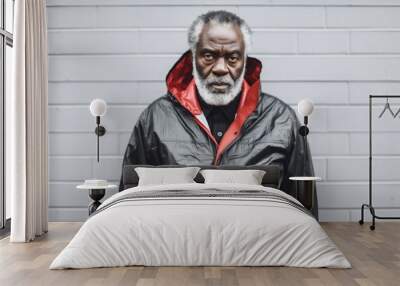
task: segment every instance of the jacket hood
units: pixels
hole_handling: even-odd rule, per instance
[[[193,68],[191,50],[187,50],[180,58],[169,71],[166,78],[166,82],[168,90],[182,106],[189,110],[193,115],[199,114],[202,112],[197,99],[194,79],[192,74]],[[260,79],[260,75],[262,68],[262,64],[258,59],[251,57],[247,57],[245,69],[244,84],[242,88],[243,95],[241,100],[242,102],[246,101],[247,94],[245,92],[255,85],[259,87]]]

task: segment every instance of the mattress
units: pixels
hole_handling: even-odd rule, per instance
[[[350,264],[312,215],[294,198],[277,189],[262,186],[234,184],[204,184],[192,183],[171,185],[141,186],[131,188],[116,194],[104,201],[98,209],[83,225],[71,241],[52,262],[50,269],[111,267],[137,265],[152,266],[277,266],[351,268]]]

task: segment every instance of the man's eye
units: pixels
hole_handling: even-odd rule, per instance
[[[213,58],[214,58],[212,54],[204,54],[204,59],[207,60],[213,60]]]
[[[234,63],[238,61],[239,59],[239,58],[235,56],[231,56],[230,58],[229,56],[229,61],[232,63]]]

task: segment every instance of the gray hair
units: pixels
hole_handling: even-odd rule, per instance
[[[197,44],[198,44],[200,34],[205,24],[213,22],[225,25],[228,24],[235,25],[239,26],[241,33],[242,33],[245,47],[245,55],[247,55],[251,48],[251,30],[245,21],[238,16],[230,12],[222,10],[216,11],[210,11],[197,17],[192,24],[189,29],[188,34],[188,42],[191,50],[194,55],[195,53]]]

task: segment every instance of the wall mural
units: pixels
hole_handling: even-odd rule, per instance
[[[294,196],[296,185],[288,177],[295,176],[313,175],[313,167],[310,153],[307,143],[299,134],[300,124],[293,109],[282,100],[262,92],[260,83],[261,63],[258,59],[247,56],[251,48],[251,30],[244,20],[232,13],[224,11],[210,11],[194,20],[189,30],[188,36],[189,50],[183,54],[170,70],[166,77],[168,92],[149,105],[142,113],[133,130],[124,155],[123,165],[225,165],[236,166],[259,165],[277,165],[282,169],[281,189]],[[315,195],[314,199],[313,214],[317,216],[318,205]],[[124,189],[121,182],[120,190]]]

